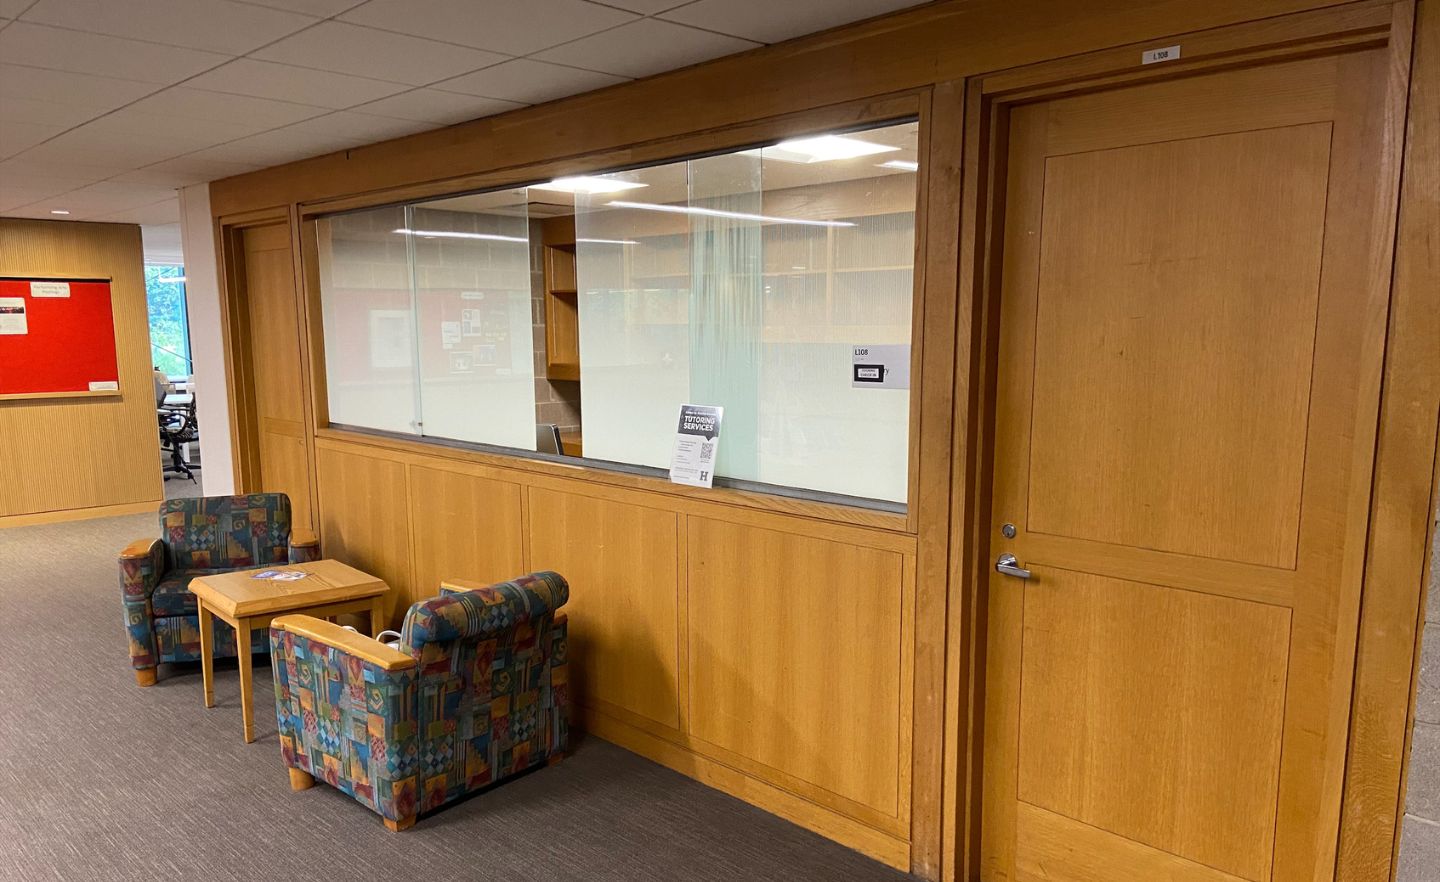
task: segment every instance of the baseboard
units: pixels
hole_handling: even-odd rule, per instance
[[[903,872],[910,872],[910,843],[753,777],[741,771],[675,744],[594,709],[579,707],[580,727],[594,736],[617,745],[857,851]]]
[[[142,513],[158,514],[162,499],[141,502],[23,514],[0,516],[0,528],[38,525]]]

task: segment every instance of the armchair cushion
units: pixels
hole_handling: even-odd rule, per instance
[[[197,615],[197,607],[195,597],[189,590],[190,581],[197,577],[224,571],[210,567],[209,569],[175,570],[168,572],[158,581],[151,595],[152,613],[155,617],[190,615]]]
[[[490,636],[536,620],[560,608],[568,599],[568,583],[557,572],[545,571],[492,585],[454,581],[444,582],[441,597],[416,604],[408,613],[403,623],[399,649],[420,659],[424,644]]]
[[[288,562],[291,527],[291,512],[289,498],[283,494],[269,493],[229,497],[206,497],[168,500],[162,505],[161,516],[164,539],[168,547],[170,568],[178,570],[243,568]]]

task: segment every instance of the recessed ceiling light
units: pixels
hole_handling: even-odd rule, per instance
[[[606,204],[611,207],[627,208],[670,213],[678,213],[756,221],[763,223],[789,224],[826,227],[852,227],[856,225],[852,222],[778,217],[746,213],[725,211],[700,207],[620,201],[612,201]]]
[[[890,160],[880,164],[880,167],[895,169],[914,172],[918,171],[919,163],[915,161],[899,160]]]
[[[64,216],[72,214],[69,210],[60,209],[53,209],[49,211],[53,215],[59,215]]]
[[[877,144],[856,138],[834,135],[824,135],[813,137],[787,140],[765,150],[765,157],[811,163],[847,159],[882,153],[899,151],[899,147]]]
[[[546,190],[578,194],[594,194],[620,192],[649,186],[645,184],[613,178],[590,176],[574,176],[555,179],[547,183],[532,185],[532,189]]]
[[[410,235],[425,238],[448,238],[481,240],[524,243],[528,243],[528,238],[501,235],[497,234],[470,233],[466,232],[413,230],[405,228],[392,229],[392,233]]]

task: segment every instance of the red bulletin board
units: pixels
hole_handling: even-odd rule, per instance
[[[109,280],[0,277],[0,399],[119,395],[116,343]]]

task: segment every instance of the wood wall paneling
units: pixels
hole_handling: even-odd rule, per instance
[[[0,219],[0,276],[110,279],[120,387],[120,397],[23,400],[0,402],[0,435],[5,453],[0,458],[0,526],[15,523],[11,518],[53,512],[52,519],[93,509],[92,516],[158,504],[163,495],[140,230],[135,225]]]
[[[677,514],[658,508],[627,504],[586,495],[533,488],[529,492],[529,567],[554,570],[566,576],[572,590],[567,608],[570,622],[571,681],[578,703],[619,708],[678,731],[680,723],[678,606],[679,602]]]
[[[401,463],[321,446],[317,451],[317,481],[323,501],[319,531],[322,549],[326,557],[337,559],[381,578],[391,588],[386,597],[385,615],[390,627],[398,627],[409,600],[417,595],[411,581],[411,557],[408,497],[405,465]]]
[[[909,597],[903,587],[901,554],[700,518],[689,519],[688,645],[691,728],[693,736],[891,815],[903,816],[902,795],[897,791],[903,752],[901,723],[908,720],[908,683],[901,681],[901,621]]]
[[[413,557],[412,590],[406,601],[411,603],[437,596],[442,579],[466,579],[489,584],[512,579],[526,572],[522,544],[523,523],[520,485],[484,478],[449,469],[412,464],[408,467],[409,518],[411,526]]]

